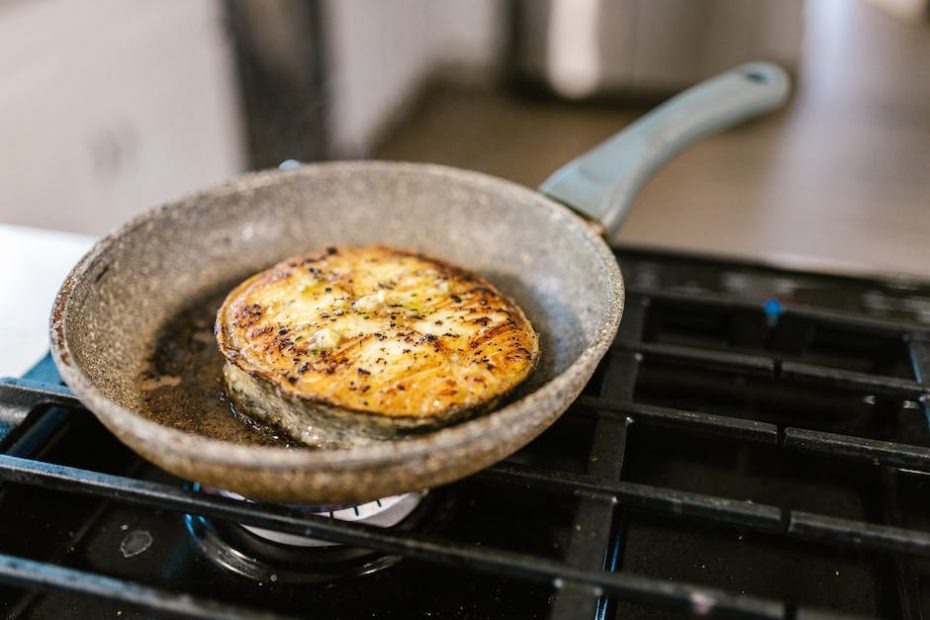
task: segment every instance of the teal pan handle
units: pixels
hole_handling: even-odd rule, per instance
[[[608,238],[620,228],[639,189],[655,171],[685,147],[705,136],[781,107],[787,99],[790,91],[790,81],[783,69],[772,63],[754,62],[740,66],[694,86],[664,103],[617,134],[555,172],[539,188],[541,192],[601,224]]]

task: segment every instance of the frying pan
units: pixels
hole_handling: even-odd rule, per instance
[[[620,270],[603,236],[617,230],[637,190],[655,169],[689,143],[709,133],[780,106],[788,95],[789,81],[780,67],[754,62],[724,73],[677,96],[596,148],[557,171],[536,192],[488,175],[436,165],[372,161],[325,163],[244,175],[228,184],[145,213],[99,241],[66,278],[54,305],[50,326],[53,357],[64,380],[77,396],[119,439],[153,463],[185,479],[267,500],[316,503],[359,501],[440,485],[473,473],[513,453],[551,425],[578,395],[613,339],[621,317],[624,293]],[[284,258],[319,246],[383,244],[423,251],[484,275],[524,308],[540,336],[542,355],[538,369],[516,398],[493,413],[424,435],[347,450],[311,449],[272,445],[232,416],[222,399],[217,351],[207,327],[222,295],[242,279]]]

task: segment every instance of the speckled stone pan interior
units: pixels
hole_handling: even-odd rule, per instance
[[[612,252],[587,223],[562,206],[530,190],[489,176],[437,166],[380,162],[318,164],[287,172],[273,171],[243,176],[230,184],[147,213],[100,241],[73,271],[61,289],[51,321],[53,355],[66,382],[111,431],[144,457],[181,477],[262,499],[313,502],[362,500],[444,483],[466,476],[514,452],[554,422],[585,385],[612,340],[622,313],[623,285]],[[426,252],[482,274],[523,307],[540,335],[542,352],[540,366],[520,397],[493,413],[439,431],[386,444],[348,450],[314,450],[242,444],[218,433],[206,419],[199,423],[196,407],[153,405],[138,381],[143,361],[160,329],[191,300],[220,291],[285,257],[319,247],[352,244],[385,244]]]

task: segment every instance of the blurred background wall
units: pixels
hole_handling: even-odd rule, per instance
[[[203,0],[183,2],[28,0],[0,2],[0,222],[99,234],[160,201],[218,183],[244,168],[238,97],[221,3]]]
[[[327,49],[330,59],[331,82],[323,85],[328,91],[331,109],[331,154],[342,157],[366,155],[391,122],[400,122],[404,114],[421,94],[423,86],[439,71],[445,70],[445,76],[465,80],[486,76],[495,70],[501,61],[506,4],[495,0],[401,0],[389,2],[374,0],[334,1],[325,3]]]
[[[267,167],[288,156],[308,160],[367,156],[405,116],[436,78],[467,84],[491,84],[508,70],[528,83],[558,87],[583,65],[572,58],[592,41],[599,48],[593,60],[604,83],[597,88],[633,91],[639,87],[665,94],[752,56],[794,60],[801,34],[801,0],[623,0],[616,1],[376,0],[200,0],[162,3],[128,0],[87,2],[14,0],[0,5],[0,133],[5,139],[0,157],[1,221],[99,234],[149,206],[217,183],[245,169]]]
[[[709,140],[677,158],[645,187],[619,239],[625,242],[752,256],[811,257],[836,265],[863,264],[885,271],[930,274],[930,218],[925,210],[930,149],[930,35],[926,0],[236,0],[197,0],[157,3],[140,0],[6,0],[0,8],[0,222],[99,235],[149,207],[216,184],[245,170],[274,166],[285,158],[313,161],[337,158],[378,157],[428,161],[473,168],[533,186],[554,168],[629,123],[650,106],[693,83],[749,59],[779,61],[795,75],[795,95],[787,111]]]

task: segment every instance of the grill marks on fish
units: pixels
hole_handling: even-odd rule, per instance
[[[378,246],[372,247],[333,248],[291,258],[245,281],[231,292],[218,314],[216,330],[220,348],[231,364],[274,387],[287,399],[322,404],[337,410],[370,414],[386,418],[455,418],[459,414],[491,404],[525,380],[534,368],[539,354],[538,338],[522,310],[481,277],[438,260],[407,251]]]

